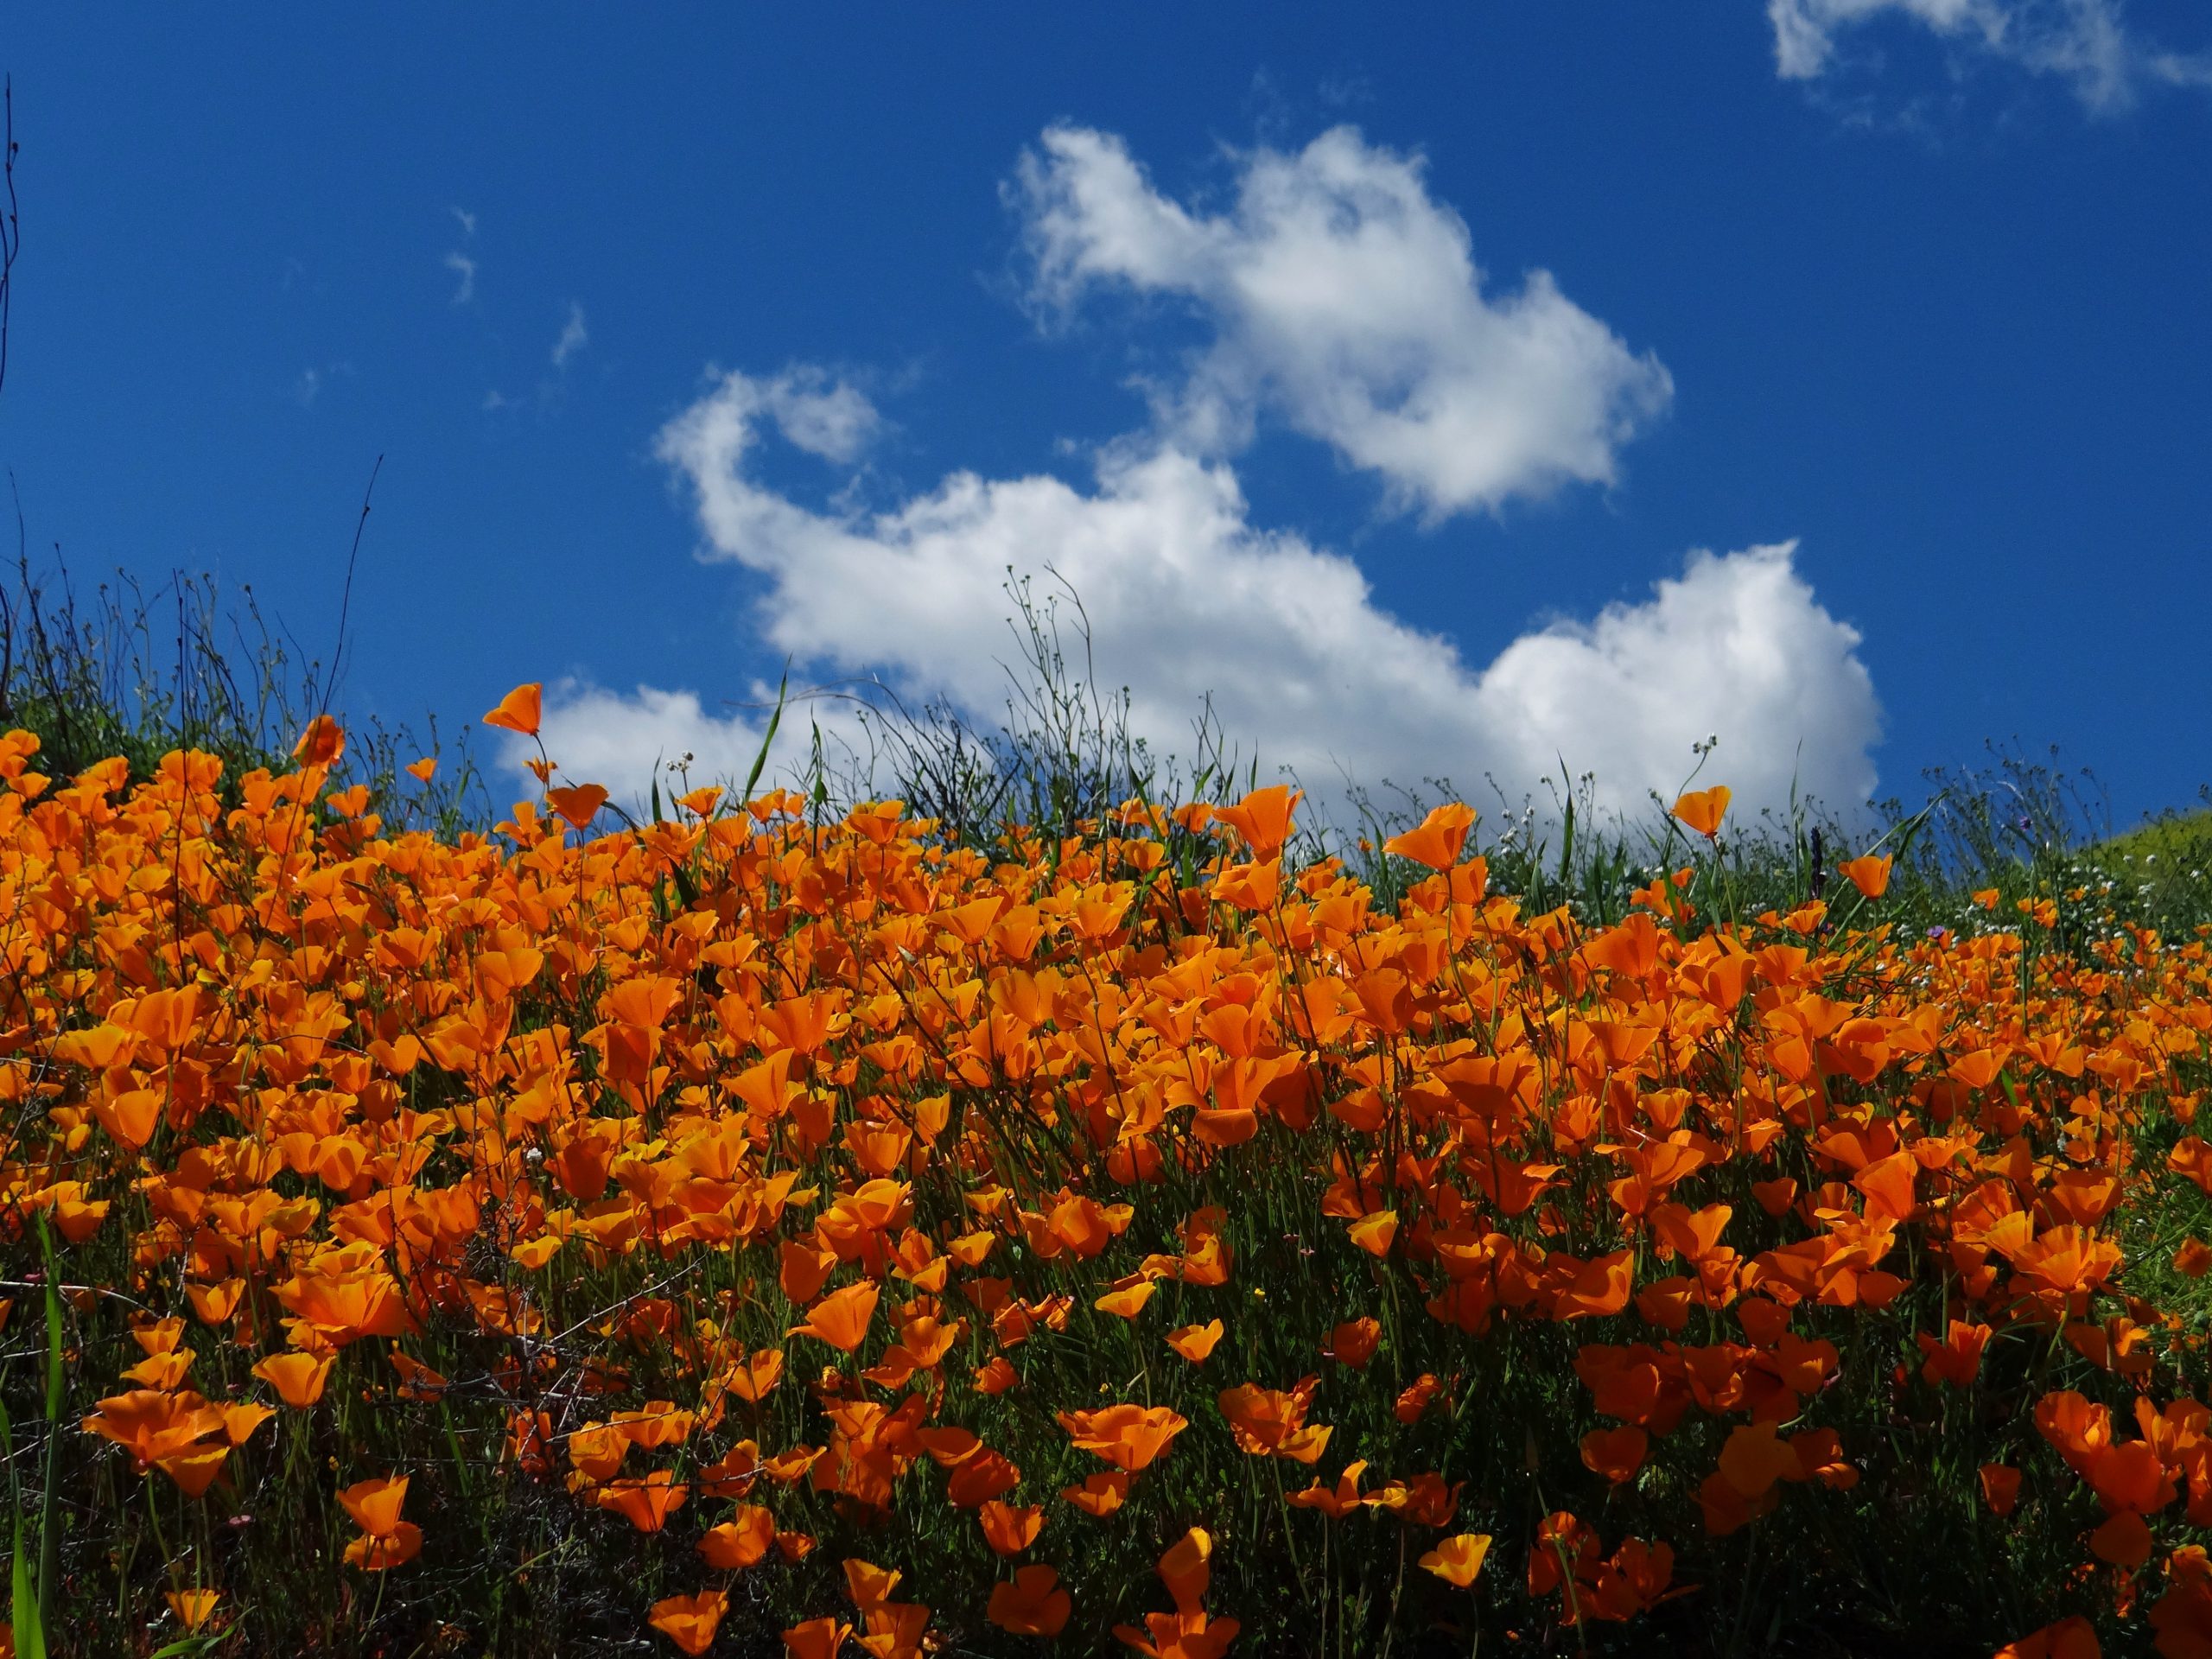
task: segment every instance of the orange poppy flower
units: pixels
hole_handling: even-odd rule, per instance
[[[324,1249],[274,1288],[276,1298],[328,1345],[341,1346],[366,1336],[397,1337],[409,1332],[412,1321],[403,1289],[384,1266],[375,1243],[358,1241]]]
[[[1255,861],[1263,862],[1278,856],[1289,836],[1293,817],[1304,792],[1280,784],[1254,791],[1235,805],[1217,807],[1212,815],[1217,821],[1228,823],[1243,837]]]
[[[1180,1613],[1188,1613],[1196,1611],[1210,1584],[1211,1535],[1203,1529],[1192,1527],[1160,1557],[1156,1568]]]
[[[1979,1471],[1979,1481],[1986,1502],[1993,1513],[2000,1517],[2008,1516],[2016,1505],[2023,1476],[2018,1468],[1993,1463],[1982,1465]]]
[[[1456,1514],[1464,1482],[1446,1484],[1440,1474],[1429,1472],[1415,1476],[1409,1481],[1392,1481],[1372,1494],[1368,1501],[1373,1505],[1391,1511],[1411,1524],[1434,1527],[1447,1525]]]
[[[783,1350],[766,1348],[755,1351],[748,1360],[735,1365],[724,1374],[723,1381],[730,1391],[749,1403],[758,1403],[773,1391],[781,1380],[785,1363]]]
[[[221,1408],[224,1435],[232,1446],[245,1445],[260,1425],[276,1414],[274,1409],[249,1401]]]
[[[153,1464],[191,1499],[200,1497],[220,1474],[232,1448],[227,1443],[210,1446],[197,1446],[157,1456]]]
[[[1836,867],[1837,872],[1849,880],[1869,900],[1879,899],[1886,891],[1891,874],[1892,860],[1889,855],[1874,856],[1869,855],[1840,862]]]
[[[1465,1588],[1473,1584],[1492,1541],[1491,1535],[1478,1534],[1460,1534],[1445,1539],[1419,1559],[1419,1566],[1456,1587]]]
[[[887,1601],[896,1588],[903,1575],[899,1570],[885,1568],[857,1558],[848,1558],[842,1564],[849,1594],[857,1607],[862,1611]]]
[[[1379,1322],[1371,1317],[1363,1317],[1354,1320],[1340,1323],[1333,1326],[1324,1355],[1356,1370],[1363,1370],[1378,1349],[1382,1328]]]
[[[1179,1355],[1193,1364],[1204,1363],[1224,1333],[1221,1319],[1214,1319],[1204,1324],[1182,1326],[1168,1332],[1166,1340]]]
[[[1231,866],[1219,872],[1210,892],[1215,899],[1245,912],[1264,912],[1273,909],[1281,894],[1281,872],[1278,862],[1257,862]],[[1233,1146],[1250,1138],[1254,1126],[1252,1114],[1243,1109],[1201,1115],[1202,1130],[1206,1118],[1232,1120],[1234,1130],[1214,1125],[1215,1144]]]
[[[564,1241],[559,1237],[548,1235],[518,1242],[509,1252],[511,1258],[527,1270],[534,1271],[545,1266],[561,1249]]]
[[[775,1530],[772,1514],[766,1507],[741,1503],[732,1519],[709,1529],[701,1538],[696,1548],[709,1567],[724,1571],[738,1571],[752,1567],[764,1558],[773,1542]]]
[[[823,1618],[805,1622],[782,1632],[782,1641],[793,1659],[834,1659],[854,1632],[853,1627],[834,1618]]]
[[[146,1147],[162,1121],[164,1101],[160,1091],[150,1089],[137,1089],[104,1096],[93,1103],[93,1116],[115,1140],[134,1151]]]
[[[364,1533],[349,1542],[344,1553],[344,1561],[364,1571],[378,1572],[402,1566],[416,1558],[422,1548],[422,1534],[416,1523],[402,1521],[388,1535],[374,1536]]]
[[[1961,1320],[1949,1320],[1946,1335],[1940,1340],[1927,1332],[1915,1333],[1924,1357],[1920,1374],[1929,1384],[1947,1384],[1961,1389],[1973,1386],[1979,1371],[1983,1351],[1993,1332],[1986,1324],[1968,1325]]]
[[[346,742],[345,732],[337,721],[327,714],[320,714],[312,719],[294,747],[293,757],[304,767],[328,768],[344,754]]]
[[[1394,1403],[1393,1414],[1401,1424],[1410,1425],[1419,1421],[1442,1389],[1440,1380],[1433,1373],[1423,1373],[1401,1392]]]
[[[920,1659],[928,1631],[930,1608],[925,1605],[882,1602],[869,1608],[865,1615],[866,1632],[857,1637],[861,1649],[874,1659]]]
[[[772,1479],[786,1484],[794,1484],[804,1476],[824,1455],[824,1450],[800,1444],[763,1461],[760,1465],[760,1471]]]
[[[686,1503],[689,1487],[677,1482],[669,1469],[655,1469],[642,1477],[621,1478],[603,1487],[594,1498],[600,1507],[624,1516],[638,1530],[649,1534],[662,1531],[670,1515]]]
[[[2092,1533],[2089,1541],[2091,1550],[2098,1558],[2120,1567],[2132,1569],[2141,1566],[2150,1556],[2153,1541],[2147,1524],[2141,1515],[2131,1510],[2112,1515]]]
[[[666,1636],[686,1655],[703,1655],[712,1644],[727,1608],[727,1597],[721,1591],[709,1590],[695,1594],[668,1597],[652,1605],[649,1624]]]
[[[596,783],[550,789],[545,798],[557,815],[578,830],[585,830],[608,798],[608,790]]]
[[[938,1365],[965,1330],[965,1321],[944,1321],[925,1314],[906,1319],[901,1324],[899,1345],[919,1369],[932,1369]]]
[[[1155,1281],[1140,1279],[1136,1283],[1109,1291],[1095,1300],[1094,1306],[1100,1310],[1124,1319],[1135,1319],[1158,1288]]]
[[[1020,1468],[1001,1454],[988,1448],[982,1448],[955,1466],[947,1483],[947,1500],[956,1508],[976,1508],[1013,1490],[1020,1482]]]
[[[1073,1607],[1069,1592],[1058,1587],[1058,1575],[1053,1567],[1038,1565],[1018,1568],[1012,1581],[1001,1581],[994,1587],[985,1613],[989,1622],[1014,1634],[1057,1637],[1066,1625]]]
[[[1744,1499],[1755,1501],[1765,1495],[1777,1480],[1802,1478],[1802,1467],[1797,1453],[1777,1436],[1775,1426],[1770,1422],[1738,1427],[1731,1432],[1719,1457],[1719,1472],[1731,1488]]]
[[[513,731],[527,737],[536,737],[540,730],[542,710],[542,685],[537,682],[515,686],[495,708],[482,716],[484,725]]]
[[[1170,1442],[1188,1427],[1186,1420],[1166,1407],[1144,1408],[1126,1402],[1091,1411],[1060,1412],[1057,1420],[1078,1449],[1088,1451],[1118,1468],[1134,1473],[1147,1467],[1166,1450]]]
[[[298,1409],[311,1407],[321,1397],[334,1360],[329,1354],[320,1357],[302,1352],[289,1352],[268,1357],[253,1365],[251,1374],[272,1384],[285,1404]]]
[[[1367,1500],[1359,1491],[1359,1479],[1368,1466],[1366,1460],[1359,1459],[1347,1465],[1332,1489],[1317,1479],[1302,1491],[1290,1495],[1287,1500],[1293,1506],[1318,1509],[1332,1519],[1339,1519],[1365,1505]]]
[[[973,1385],[980,1393],[993,1395],[1007,1393],[1018,1384],[1020,1377],[1009,1360],[1001,1353],[995,1356],[984,1365],[976,1369],[973,1375]]]
[[[1385,1210],[1370,1213],[1352,1223],[1348,1230],[1351,1241],[1364,1252],[1378,1259],[1387,1256],[1398,1229],[1398,1217],[1395,1211]]]
[[[359,1481],[338,1493],[340,1503],[361,1530],[374,1539],[390,1536],[397,1530],[410,1478],[396,1476]]]
[[[151,1354],[137,1364],[124,1370],[119,1376],[144,1388],[168,1389],[177,1388],[185,1381],[195,1356],[193,1349],[185,1349]]]
[[[1649,1434],[1643,1428],[1632,1425],[1612,1429],[1593,1431],[1583,1436],[1580,1446],[1584,1465],[1615,1485],[1624,1484],[1642,1466],[1649,1449]]]
[[[1452,868],[1458,861],[1466,837],[1478,816],[1472,808],[1460,803],[1446,803],[1431,810],[1419,826],[1385,841],[1383,849],[1386,853],[1409,858],[1440,871]]]
[[[802,1306],[812,1300],[838,1262],[836,1252],[787,1239],[779,1245],[779,1283],[788,1300]]]
[[[97,1412],[83,1420],[83,1429],[128,1448],[140,1473],[145,1472],[157,1459],[182,1452],[222,1427],[222,1414],[189,1391],[173,1394],[155,1390],[139,1389],[99,1401]]]
[[[1732,798],[1732,791],[1725,785],[1717,785],[1702,791],[1685,792],[1678,798],[1672,810],[1674,817],[1696,833],[1711,839],[1716,836]]]
[[[998,1243],[998,1235],[988,1231],[978,1230],[957,1235],[947,1242],[945,1247],[948,1254],[963,1267],[971,1269],[979,1268],[989,1256]]]
[[[1306,1429],[1304,1421],[1320,1379],[1308,1376],[1288,1391],[1270,1390],[1251,1382],[1222,1390],[1217,1397],[1218,1408],[1230,1425],[1235,1443],[1249,1455],[1285,1456],[1306,1464],[1317,1460],[1332,1432],[1326,1427]]]
[[[1594,1579],[1602,1548],[1594,1529],[1570,1512],[1557,1510],[1542,1521],[1529,1552],[1526,1576],[1527,1592],[1533,1597],[1544,1595],[1561,1587],[1568,1580],[1581,1585]]]
[[[982,1447],[982,1441],[973,1432],[956,1426],[917,1429],[913,1438],[939,1466],[952,1467],[976,1453]]]
[[[828,1295],[811,1307],[807,1320],[788,1331],[787,1335],[809,1334],[847,1353],[855,1352],[864,1340],[880,1296],[880,1288],[874,1281],[862,1281]]]
[[[981,1528],[990,1548],[1001,1556],[1009,1557],[1021,1554],[1033,1544],[1044,1524],[1042,1506],[1013,1506],[995,1499],[983,1503],[977,1513]]]
[[[227,1325],[237,1311],[246,1287],[243,1278],[232,1278],[214,1285],[188,1284],[188,1294],[196,1314],[202,1322],[211,1325]]]
[[[1628,1305],[1632,1283],[1634,1252],[1624,1250],[1595,1259],[1581,1267],[1570,1287],[1559,1295],[1554,1317],[1562,1321],[1577,1318],[1611,1315],[1623,1311]]]
[[[2102,1651],[2093,1627],[2087,1619],[2078,1615],[2067,1618],[1998,1649],[1992,1659],[2101,1659]],[[2170,1597],[2152,1609],[2152,1624],[2164,1635],[2166,1623],[2159,1618],[2175,1598]],[[2196,1644],[2170,1647],[2162,1640],[2158,1645],[2161,1652],[2186,1653],[2194,1651]]]
[[[1756,1200],[1768,1215],[1778,1217],[1796,1202],[1799,1185],[1794,1178],[1782,1177],[1770,1180],[1751,1182],[1751,1191]]]
[[[1081,1484],[1063,1489],[1059,1495],[1076,1508],[1101,1519],[1116,1511],[1127,1499],[1132,1477],[1125,1471],[1111,1470],[1088,1475]]]
[[[1211,1618],[1203,1610],[1185,1613],[1145,1613],[1144,1631],[1122,1624],[1114,1626],[1114,1635],[1127,1646],[1151,1659],[1221,1659],[1242,1628],[1239,1621],[1232,1618]]]
[[[633,1446],[646,1451],[684,1443],[696,1423],[693,1412],[678,1409],[671,1401],[651,1401],[641,1409],[615,1412],[609,1420],[607,1427]]]
[[[219,1592],[207,1589],[165,1592],[165,1599],[174,1615],[185,1627],[188,1631],[197,1631],[208,1622],[220,1599]]]

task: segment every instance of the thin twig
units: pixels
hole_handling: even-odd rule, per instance
[[[315,713],[319,716],[326,714],[339,677],[346,647],[351,592],[366,521],[370,514],[374,487],[385,458],[381,452],[377,458],[365,492],[350,550],[343,588],[336,640],[327,682]]]

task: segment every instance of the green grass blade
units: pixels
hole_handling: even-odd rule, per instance
[[[788,670],[779,681],[778,698],[761,743],[740,796],[738,804],[741,805],[753,798],[753,791],[767,763],[771,747],[776,736],[785,702],[788,683]]]
[[[24,1535],[24,1511],[16,1471],[10,1423],[3,1403],[0,1403],[0,1457],[7,1463],[14,1526],[10,1578],[10,1621],[17,1659],[45,1659],[44,1623],[41,1616],[36,1586],[33,1583]]]
[[[46,1214],[41,1211],[35,1217],[45,1270],[44,1290],[48,1343],[45,1412],[48,1429],[40,1520],[40,1560],[37,1589],[41,1649],[43,1653],[43,1630],[52,1624],[54,1595],[58,1579],[58,1513],[62,1412],[65,1395],[64,1328],[53,1243]]]

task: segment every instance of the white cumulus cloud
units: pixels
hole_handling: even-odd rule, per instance
[[[1129,690],[1135,729],[1173,753],[1208,701],[1224,731],[1256,747],[1263,774],[1288,767],[1325,800],[1344,787],[1446,777],[1472,795],[1492,776],[1513,799],[1541,791],[1559,765],[1596,772],[1600,801],[1630,811],[1680,785],[1699,739],[1721,737],[1719,772],[1751,804],[1781,804],[1795,786],[1847,810],[1868,798],[1879,715],[1855,631],[1825,611],[1793,566],[1791,545],[1696,555],[1645,602],[1612,606],[1587,625],[1558,624],[1519,639],[1485,667],[1468,664],[1451,641],[1388,613],[1354,562],[1291,532],[1254,524],[1231,466],[1154,441],[1106,446],[1088,488],[1042,474],[995,480],[961,472],[885,511],[817,512],[760,482],[752,466],[765,431],[807,435],[830,405],[855,413],[867,402],[850,387],[808,372],[761,379],[734,372],[664,429],[658,451],[690,489],[708,557],[737,563],[766,579],[758,623],[769,645],[828,672],[881,671],[903,690],[989,717],[1005,694],[1009,578],[1072,588],[1088,613],[1100,687]]]
[[[759,642],[792,661],[794,680],[875,676],[907,701],[942,699],[986,726],[1005,708],[1012,590],[1079,599],[1091,650],[1079,668],[1107,697],[1127,690],[1132,727],[1160,753],[1186,756],[1201,712],[1268,778],[1292,772],[1331,810],[1347,790],[1449,779],[1466,797],[1544,798],[1560,766],[1595,775],[1599,804],[1631,813],[1680,786],[1707,737],[1721,742],[1707,779],[1728,782],[1751,809],[1807,793],[1848,812],[1872,793],[1880,715],[1854,630],[1824,607],[1795,568],[1793,543],[1694,555],[1643,599],[1524,633],[1486,664],[1468,661],[1452,638],[1385,610],[1357,563],[1291,529],[1254,522],[1234,461],[1270,424],[1313,437],[1431,521],[1617,475],[1618,448],[1669,402],[1672,385],[1656,357],[1632,350],[1539,270],[1501,292],[1477,268],[1465,222],[1429,194],[1421,163],[1338,127],[1294,153],[1262,149],[1237,155],[1230,198],[1215,211],[1162,195],[1115,136],[1063,126],[1047,130],[1007,191],[1021,218],[1033,303],[1052,315],[1109,287],[1191,308],[1208,337],[1162,385],[1142,429],[1092,449],[1088,479],[951,473],[932,486],[867,506],[865,461],[885,422],[853,383],[816,366],[723,374],[658,434],[658,453],[685,489],[701,531],[701,556],[750,573]],[[567,686],[549,700],[546,740],[567,773],[637,792],[654,755],[695,754],[694,777],[741,778],[760,747],[758,713],[715,714],[691,691]],[[765,481],[762,447],[781,442],[833,469],[837,485],[820,508]],[[868,745],[849,708],[809,710],[849,753]],[[805,759],[809,721],[788,716],[768,776]]]
[[[1333,128],[1294,154],[1262,148],[1238,155],[1232,200],[1217,214],[1185,207],[1161,194],[1116,135],[1058,125],[1021,162],[1008,197],[1022,218],[1034,300],[1062,312],[1101,287],[1174,297],[1196,307],[1214,334],[1175,384],[1154,388],[1160,429],[1193,453],[1230,454],[1252,440],[1256,421],[1271,416],[1384,479],[1398,504],[1434,519],[1577,483],[1611,483],[1619,446],[1669,403],[1672,381],[1654,355],[1633,352],[1606,325],[1568,300],[1548,271],[1532,271],[1510,292],[1490,291],[1461,216],[1429,194],[1420,159],[1367,143],[1353,127]]]
[[[1869,748],[1879,734],[1880,715],[1870,675],[1856,653],[1861,635],[1825,610],[1794,565],[1794,540],[1721,556],[1693,550],[1681,576],[1656,582],[1649,601],[1609,606],[1590,624],[1562,622],[1515,640],[1480,674],[1478,718],[1503,757],[1496,766],[1503,776],[1529,778],[1564,757],[1575,771],[1593,770],[1605,794],[1618,802],[1624,785],[1667,793],[1694,733],[1722,737],[1713,773],[1757,804],[1780,805],[1794,785],[1840,809],[1869,800],[1876,780]]]

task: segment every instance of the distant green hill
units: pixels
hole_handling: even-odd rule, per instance
[[[2154,857],[2158,863],[2187,862],[2201,869],[2206,859],[2212,859],[2212,809],[2164,817],[2084,849],[2091,855],[2104,859],[2131,857],[2139,863]]]

